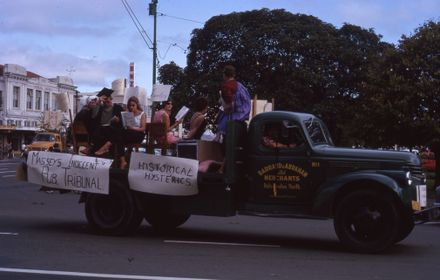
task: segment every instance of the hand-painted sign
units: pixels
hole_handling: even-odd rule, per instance
[[[113,160],[100,158],[81,156],[63,153],[31,151],[28,156],[27,162],[28,170],[28,181],[32,183],[54,188],[104,194],[109,194],[109,169]]]
[[[262,167],[262,168],[257,171],[257,173],[263,180],[263,188],[272,190],[273,194],[273,197],[295,197],[295,194],[291,192],[300,191],[302,188],[302,180],[308,177],[308,172],[301,167],[291,163],[273,163]]]
[[[157,194],[183,196],[194,195],[198,193],[197,182],[198,162],[197,160],[147,154],[143,153],[137,153],[133,152],[131,155],[130,163],[129,176],[128,174],[130,188],[137,191]]]

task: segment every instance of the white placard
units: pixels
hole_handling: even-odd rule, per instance
[[[114,160],[99,158],[82,156],[63,153],[31,151],[28,156],[27,162],[28,170],[28,181],[32,183],[54,188],[104,194],[109,194],[109,168]]]
[[[425,185],[418,185],[416,186],[417,194],[417,199],[420,204],[421,207],[426,207],[427,205],[427,186]]]
[[[198,164],[197,160],[163,156],[158,156],[150,154],[133,152],[131,155],[128,179],[130,188],[137,191],[164,195],[185,196],[194,195],[198,193],[197,180]]]
[[[172,87],[172,85],[166,85],[158,84],[154,84],[152,93],[151,98],[152,101],[160,102],[161,101],[167,101]]]
[[[136,123],[135,120],[134,115],[133,113],[128,111],[123,111],[125,112],[121,112],[122,122],[123,126],[125,127],[129,126],[134,127],[136,127]]]
[[[176,115],[175,119],[178,121],[182,120],[189,111],[189,108],[185,106],[182,106],[182,107],[178,112]]]

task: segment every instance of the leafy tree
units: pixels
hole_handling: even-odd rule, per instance
[[[385,45],[382,50],[366,70],[365,84],[363,87],[363,95],[357,101],[353,108],[356,112],[350,125],[351,138],[363,146],[377,147],[392,146],[398,143],[399,137],[397,133],[399,121],[399,116],[403,110],[402,103],[398,106],[395,101],[402,93],[401,89],[402,80],[397,70],[400,60],[399,56],[395,47],[391,45]]]
[[[327,85],[327,101],[324,108],[320,109],[327,119],[334,120],[330,122],[333,126],[332,131],[336,136],[340,144],[349,145],[358,144],[365,145],[364,138],[358,137],[370,133],[374,127],[369,128],[364,126],[370,124],[372,120],[359,122],[359,118],[366,116],[361,114],[364,102],[368,96],[367,88],[370,78],[369,74],[374,64],[380,57],[386,48],[390,47],[389,45],[380,41],[381,37],[374,33],[373,29],[364,29],[360,27],[345,23],[337,32],[337,44],[332,52],[336,53],[336,57],[331,66],[330,79],[331,84]]]
[[[221,80],[221,70],[224,65],[230,63],[237,67],[238,77],[248,88],[251,94],[266,99],[275,99],[276,109],[316,113],[325,119],[338,142],[348,143],[350,132],[345,129],[356,111],[353,107],[364,94],[367,69],[383,47],[379,37],[371,30],[365,30],[353,25],[346,24],[339,30],[329,24],[325,23],[314,17],[300,14],[292,14],[283,10],[273,10],[264,9],[212,17],[203,28],[194,30],[187,58],[188,66],[185,72],[187,77],[191,82],[191,94],[199,93],[210,96],[212,103],[216,101]]]
[[[159,74],[158,79],[159,83],[171,85],[174,87],[172,88],[178,88],[182,83],[184,79],[184,72],[182,68],[177,65],[174,61],[171,61],[171,62],[160,67],[158,70]]]
[[[429,145],[436,152],[437,162],[440,162],[440,116],[439,112],[440,96],[440,59],[439,55],[440,41],[440,24],[430,21],[416,29],[414,34],[410,37],[402,36],[398,46],[386,46],[377,58],[368,72],[368,82],[365,89],[366,97],[358,105],[360,114],[354,119],[354,123],[362,123],[366,131],[351,130],[362,136],[367,144],[374,146],[390,146],[394,144],[409,147],[424,146]],[[440,164],[436,173],[436,185],[440,185]]]
[[[414,145],[430,145],[434,151],[436,156],[436,162],[440,163],[440,58],[440,22],[429,21],[415,30],[415,33],[409,37],[403,36],[400,44],[402,67],[402,71],[401,75],[405,78],[407,82],[405,86],[411,93],[410,97],[406,98],[408,104],[407,108],[410,113],[406,121],[409,133],[413,132],[413,137],[408,137]],[[440,164],[437,164],[436,169],[436,185],[440,185]]]

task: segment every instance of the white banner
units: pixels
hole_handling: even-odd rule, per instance
[[[152,101],[160,102],[161,101],[167,101],[172,87],[172,85],[154,84],[153,87],[151,98]]]
[[[99,158],[82,156],[62,153],[31,151],[28,156],[27,162],[28,170],[28,181],[32,183],[54,188],[104,194],[109,194],[109,168],[114,160]]]
[[[198,162],[197,160],[163,156],[157,156],[150,154],[133,152],[131,155],[130,166],[128,177],[130,188],[137,191],[165,195],[185,196],[198,194],[197,182]]]

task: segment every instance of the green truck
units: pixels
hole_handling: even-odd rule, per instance
[[[130,171],[111,168],[109,172],[109,194],[81,192],[80,202],[84,202],[86,215],[89,225],[99,233],[113,235],[124,235],[136,230],[144,218],[157,231],[168,231],[180,226],[192,215],[221,216],[249,215],[265,217],[333,219],[336,233],[342,244],[351,250],[363,253],[373,253],[382,251],[406,238],[414,228],[414,213],[426,206],[426,181],[418,155],[407,152],[344,148],[335,147],[324,123],[312,114],[276,111],[259,114],[253,118],[247,126],[244,122],[229,121],[223,147],[224,161],[221,168],[209,168],[197,174],[197,193],[190,195],[175,195],[141,192],[130,188]]]

